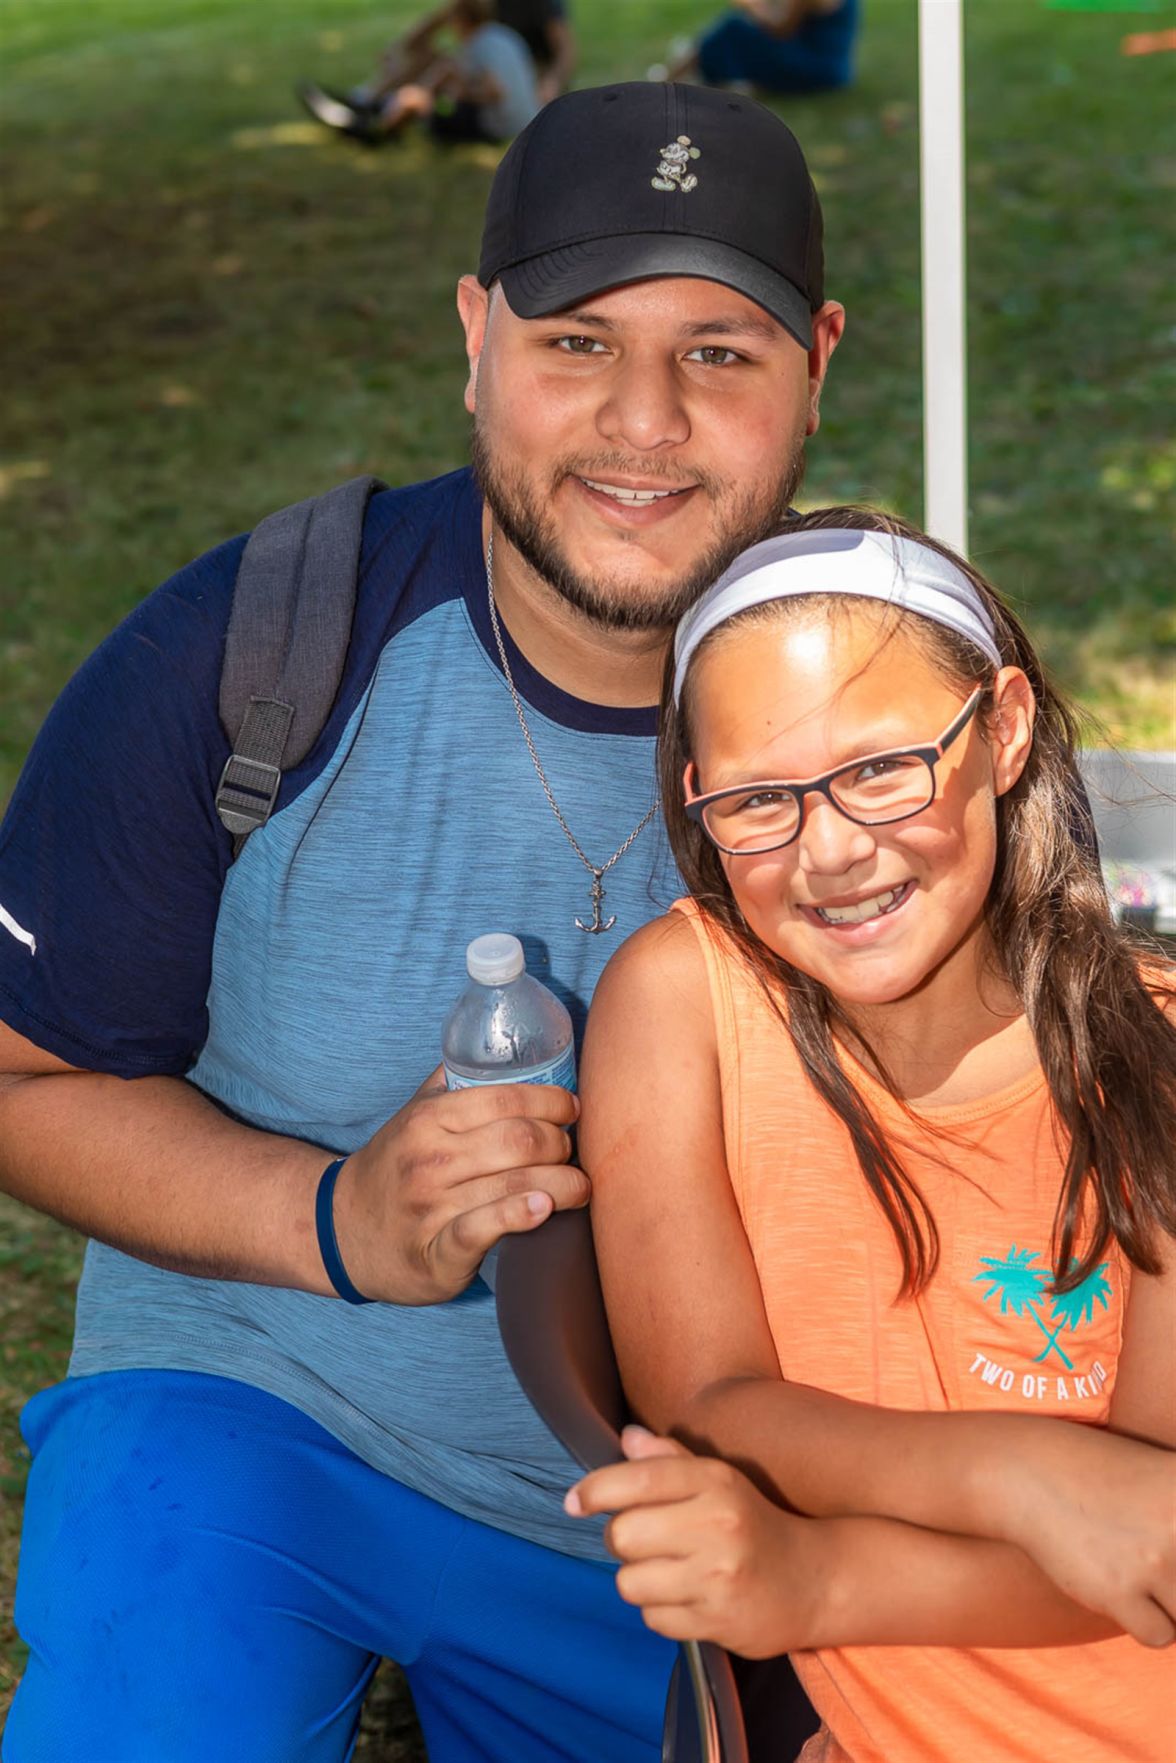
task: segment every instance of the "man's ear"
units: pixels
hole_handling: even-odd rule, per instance
[[[829,361],[842,336],[845,325],[845,310],[838,302],[828,301],[813,315],[812,324],[813,345],[808,355],[809,396],[806,435],[815,434],[820,424],[820,397]]]
[[[471,415],[475,411],[478,366],[486,335],[491,295],[472,275],[465,275],[459,280],[456,296],[458,310],[464,332],[469,372],[464,398],[465,408]]]

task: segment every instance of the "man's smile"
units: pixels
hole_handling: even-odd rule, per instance
[[[583,476],[578,480],[591,489],[610,496],[623,503],[641,505],[679,495],[696,486],[686,485],[676,488],[647,488],[597,480]]]
[[[619,523],[627,527],[657,524],[668,515],[678,513],[699,486],[696,482],[675,487],[646,481],[635,483],[595,478],[573,474],[572,480],[584,497],[614,524]]]

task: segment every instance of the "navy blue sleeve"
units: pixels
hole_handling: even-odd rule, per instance
[[[206,1003],[217,914],[232,842],[216,816],[213,796],[229,748],[216,716],[219,681],[232,589],[245,539],[238,538],[212,551],[171,578],[136,609],[84,664],[57,701],[29,756],[0,832],[0,1018],[38,1046],[74,1065],[127,1077],[185,1072],[207,1037]]]

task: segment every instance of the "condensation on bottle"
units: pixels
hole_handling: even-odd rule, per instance
[[[507,1083],[552,1084],[574,1091],[577,1086],[572,1018],[558,997],[526,971],[524,950],[517,936],[492,932],[474,939],[466,949],[466,966],[470,982],[455,1001],[442,1030],[442,1058],[448,1090]],[[479,1273],[493,1290],[497,1246],[485,1256]]]

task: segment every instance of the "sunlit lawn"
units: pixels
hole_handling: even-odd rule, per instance
[[[406,482],[459,464],[467,446],[453,284],[475,262],[479,217],[497,154],[479,147],[440,153],[420,139],[374,154],[323,133],[295,108],[291,85],[309,71],[344,84],[359,76],[408,7],[356,0],[9,0],[0,11],[4,92],[3,422],[0,497],[6,556],[0,590],[0,800],[59,685],[115,621],[165,573],[269,509],[363,469]],[[1170,300],[1176,158],[1171,122],[1176,56],[1122,56],[1124,35],[1176,23],[1176,8],[975,0],[967,8],[972,531],[974,553],[1024,607],[1054,666],[1119,742],[1170,746],[1176,624],[1169,553],[1176,460],[1169,419],[1176,389],[1176,334]],[[921,482],[915,0],[868,0],[859,85],[847,94],[791,103],[786,114],[805,144],[825,203],[830,288],[851,313],[812,450],[805,500],[876,499],[918,518]],[[23,1460],[13,1418],[23,1396],[62,1369],[75,1250],[58,1229],[0,1209],[0,1489],[7,1500],[0,1579],[11,1588]],[[585,80],[639,76],[674,34],[697,27],[709,9],[690,0],[577,0]],[[400,1702],[383,1697],[366,1755],[407,1760]],[[0,1634],[0,1708],[21,1664],[10,1626]]]

